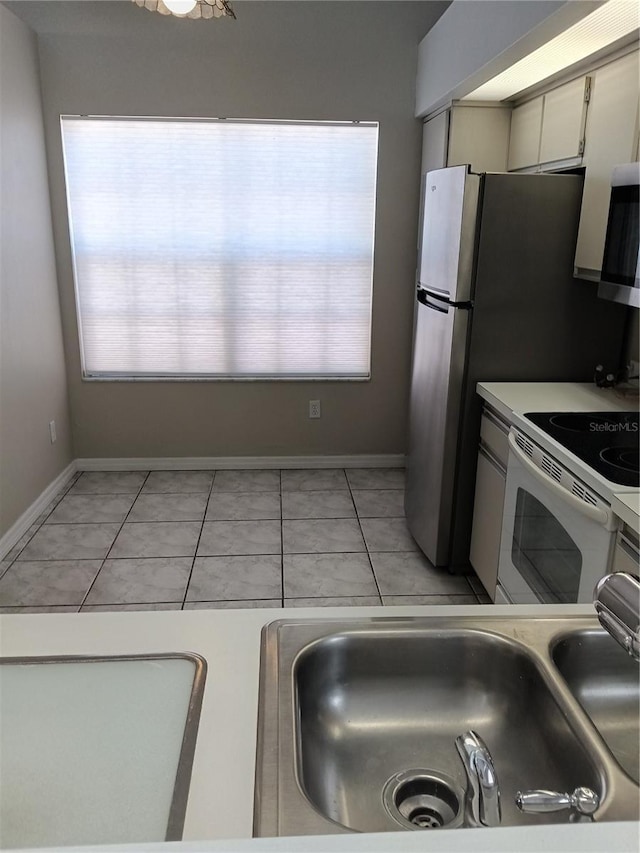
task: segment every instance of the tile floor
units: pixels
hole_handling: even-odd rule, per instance
[[[345,605],[460,604],[491,603],[478,580],[436,570],[419,551],[406,526],[403,513],[404,475],[403,469],[156,471],[150,472],[84,472],[74,477],[0,565],[0,612],[4,613]]]

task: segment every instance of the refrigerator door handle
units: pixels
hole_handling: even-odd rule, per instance
[[[449,311],[448,303],[444,300],[435,298],[438,301],[434,301],[434,297],[426,291],[422,289],[418,289],[417,296],[418,301],[427,308],[438,312],[447,314]]]

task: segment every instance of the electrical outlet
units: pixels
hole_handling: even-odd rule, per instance
[[[640,362],[632,360],[630,360],[627,365],[627,375],[629,380],[638,378],[640,369]]]
[[[49,421],[49,426],[50,440],[52,444],[56,442],[57,438],[56,425],[55,420]]]
[[[321,416],[321,405],[320,400],[310,400],[309,403],[309,419],[319,419]]]

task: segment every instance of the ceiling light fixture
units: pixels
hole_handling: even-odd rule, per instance
[[[228,16],[235,19],[236,16],[228,0],[131,0],[137,5],[164,15],[171,15],[178,17],[196,19],[208,19]]]
[[[578,62],[637,30],[640,24],[640,6],[636,0],[609,0],[578,22],[473,91],[464,96],[461,100],[503,100],[512,98],[519,93]]]

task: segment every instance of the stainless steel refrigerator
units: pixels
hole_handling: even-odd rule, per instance
[[[481,403],[474,390],[478,381],[591,381],[598,362],[614,370],[620,363],[627,308],[597,299],[596,285],[573,278],[573,264],[583,182],[582,175],[472,173],[467,165],[429,172],[423,179],[411,385],[405,511],[411,533],[432,564],[462,571],[468,564]]]

